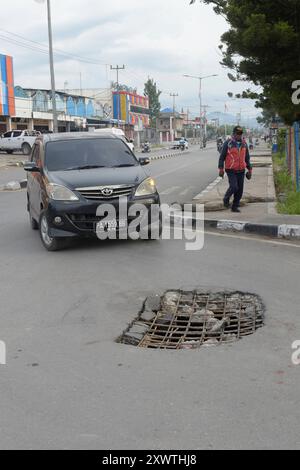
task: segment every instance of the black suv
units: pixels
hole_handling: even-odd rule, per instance
[[[73,237],[84,237],[89,236],[96,237],[96,228],[103,218],[97,216],[97,209],[103,204],[111,204],[115,207],[117,216],[112,225],[119,231],[118,209],[120,198],[127,201],[129,207],[134,203],[142,203],[150,214],[150,209],[153,204],[160,205],[160,200],[154,180],[141,167],[151,162],[148,158],[137,159],[128,146],[120,139],[111,135],[99,135],[92,133],[67,133],[63,134],[42,135],[37,138],[32,150],[31,159],[24,167],[28,174],[27,196],[28,200],[28,209],[32,228],[40,231],[41,240],[48,251],[55,251],[65,247],[67,241]],[[110,228],[109,224],[102,229]],[[147,224],[152,223],[149,219]]]

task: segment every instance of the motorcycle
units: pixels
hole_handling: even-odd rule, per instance
[[[150,144],[147,143],[143,144],[142,154],[143,153],[150,153],[151,151]]]
[[[217,142],[217,149],[219,153],[221,153],[223,146],[223,142],[224,141],[220,140]]]

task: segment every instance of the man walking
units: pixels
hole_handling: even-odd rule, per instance
[[[243,128],[239,126],[234,128],[232,138],[226,141],[223,146],[219,161],[219,176],[223,178],[224,176],[224,165],[229,181],[229,188],[226,193],[223,201],[226,208],[230,208],[230,198],[234,196],[232,207],[232,212],[240,212],[239,207],[241,199],[243,195],[245,174],[246,169],[248,170],[246,177],[249,181],[252,176],[252,168],[250,162],[250,156],[248,146],[245,139],[243,137]]]

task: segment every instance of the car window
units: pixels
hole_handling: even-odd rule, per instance
[[[37,144],[34,144],[32,151],[31,157],[31,161],[37,163],[38,163],[39,159],[39,148]]]
[[[12,135],[12,131],[8,131],[10,132],[6,132],[3,136],[5,138],[10,138]]]
[[[123,140],[119,139],[101,138],[91,139],[72,140],[66,141],[48,142],[46,146],[45,161],[46,168],[51,171],[61,171],[81,168],[84,169],[90,167],[107,167],[130,166],[134,166],[138,165],[138,161]]]
[[[20,137],[22,135],[22,131],[14,131],[13,133],[13,137]]]

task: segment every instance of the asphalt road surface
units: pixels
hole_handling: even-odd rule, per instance
[[[64,252],[47,253],[41,245],[38,234],[30,229],[25,210],[26,192],[0,193],[0,293],[1,297],[0,338],[7,345],[7,364],[0,367],[0,449],[186,449],[299,448],[300,417],[299,394],[300,367],[292,364],[292,343],[300,338],[299,245],[231,235],[206,234],[204,249],[198,252],[186,252],[184,241],[124,241],[98,242],[80,241]],[[242,290],[260,294],[266,306],[266,326],[253,335],[233,344],[191,351],[168,351],[146,350],[119,344],[114,341],[136,316],[148,295],[172,289],[197,287]],[[198,191],[216,176],[209,149],[204,156],[195,153],[151,164],[162,192],[173,187],[181,188],[166,195],[165,202],[178,195],[188,187]],[[199,158],[199,175],[195,170]],[[185,170],[196,175],[184,175]]]

